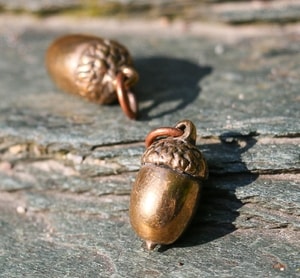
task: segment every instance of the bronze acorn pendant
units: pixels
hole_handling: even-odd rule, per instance
[[[149,250],[153,249],[157,244],[167,245],[176,241],[187,227],[196,209],[201,190],[202,182],[208,177],[208,170],[205,158],[195,145],[197,135],[195,126],[191,121],[183,120],[174,127],[159,128],[150,132],[146,138],[146,145],[147,149],[143,155],[141,161],[142,165],[132,189],[130,200],[130,218],[131,224],[136,233],[146,242],[146,245]]]
[[[138,75],[133,66],[132,59],[127,49],[122,45],[115,41],[93,36],[77,34],[78,35],[67,35],[59,38],[52,43],[48,49],[46,55],[46,66],[49,74],[58,87],[67,92],[79,95],[91,101],[101,104],[109,104],[114,102],[118,99],[121,106],[125,114],[130,118],[135,119],[138,111],[135,95],[131,92],[131,88],[138,80]]]

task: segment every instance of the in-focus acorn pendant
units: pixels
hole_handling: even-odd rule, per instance
[[[196,209],[201,190],[201,185],[208,175],[208,170],[205,158],[195,145],[197,135],[195,125],[190,121],[184,120],[177,123],[175,127],[164,127],[156,129],[149,133],[146,139],[146,145],[147,149],[143,155],[141,161],[142,165],[132,189],[130,200],[130,221],[132,226],[135,231],[146,243],[147,248],[151,251],[157,244],[167,245],[176,241],[187,227]]]
[[[76,34],[78,35],[67,35],[59,38],[52,43],[48,49],[46,55],[46,66],[50,76],[59,88],[67,92],[79,95],[91,101],[101,104],[110,104],[114,102],[118,99],[122,109],[127,116],[132,119],[136,118],[138,109],[135,96],[130,88],[138,81],[138,75],[133,66],[132,59],[127,49],[122,45],[115,41],[88,35]]]

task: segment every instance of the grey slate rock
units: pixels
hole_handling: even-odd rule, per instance
[[[0,20],[0,67],[1,71],[0,104],[0,277],[227,277],[297,277],[299,270],[300,189],[299,168],[299,87],[299,42],[297,32],[266,33],[263,37],[237,37],[233,42],[224,37],[209,37],[191,32],[179,33],[171,32],[172,27],[160,27],[154,32],[151,25],[141,31],[126,25],[103,25],[103,21],[84,23],[61,19],[51,20],[8,17]],[[198,131],[197,145],[207,158],[210,172],[209,180],[205,183],[199,208],[190,227],[179,241],[168,247],[162,247],[148,253],[130,227],[128,214],[129,194],[140,164],[140,158],[144,150],[144,137],[153,128],[173,125],[185,117],[196,123]],[[59,91],[51,82],[44,68],[44,53],[50,42],[57,36],[75,31],[86,32],[118,39],[131,50],[141,78],[136,90],[141,109],[140,118],[137,122],[125,119],[118,105],[99,106]]]
[[[67,12],[74,15],[82,13],[90,14],[100,16],[109,16],[112,14],[117,14],[129,17],[146,17],[154,18],[161,17],[169,19],[180,18],[187,20],[199,21],[200,20],[222,22],[234,24],[241,24],[259,22],[268,23],[272,22],[279,23],[286,23],[299,21],[300,15],[300,5],[298,1],[289,0],[265,1],[244,1],[240,0],[206,1],[191,0],[187,1],[173,0],[162,0],[156,1],[142,0],[94,0],[90,1],[70,0],[12,0],[8,1],[4,0],[0,0],[0,6],[4,12],[10,11],[21,12],[19,11],[41,14],[62,13]]]

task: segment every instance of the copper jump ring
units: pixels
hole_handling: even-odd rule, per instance
[[[116,90],[119,102],[122,109],[127,116],[131,119],[136,119],[137,115],[138,108],[136,98],[134,93],[129,90],[128,86],[125,85],[125,77],[124,73],[120,72],[119,72],[116,78]]]
[[[174,127],[162,127],[154,130],[149,133],[146,138],[145,141],[146,148],[148,148],[154,141],[157,137],[178,137],[182,135],[183,135],[184,131],[181,129]]]

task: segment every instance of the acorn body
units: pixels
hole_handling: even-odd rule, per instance
[[[167,245],[172,243],[178,239],[187,226],[195,211],[200,193],[200,187],[199,183],[196,179],[192,179],[187,175],[182,175],[171,169],[157,166],[142,166],[138,174],[134,188],[131,195],[131,202],[132,204],[130,212],[131,222],[133,227],[137,234],[149,244],[151,250],[151,245],[162,244]]]
[[[91,101],[101,104],[109,104],[113,102],[117,99],[116,90],[116,76],[121,71],[128,79],[128,84],[133,85],[137,80],[137,74],[132,66],[132,59],[127,49],[122,45],[115,41],[100,38],[94,36],[77,34],[79,35],[69,35],[59,38],[51,44],[47,51],[46,58],[46,66],[49,74],[58,87],[67,92],[79,95]]]
[[[194,125],[189,121],[182,121],[175,126],[184,128],[182,135],[177,137],[169,137],[157,140],[151,144],[145,152],[142,158],[142,165],[132,189],[130,201],[130,218],[131,224],[136,233],[145,241],[148,249],[152,249],[158,244],[166,245],[175,242],[181,235],[187,227],[192,218],[197,207],[198,201],[201,191],[201,184],[208,174],[206,162],[202,154],[195,146],[196,132]]]

